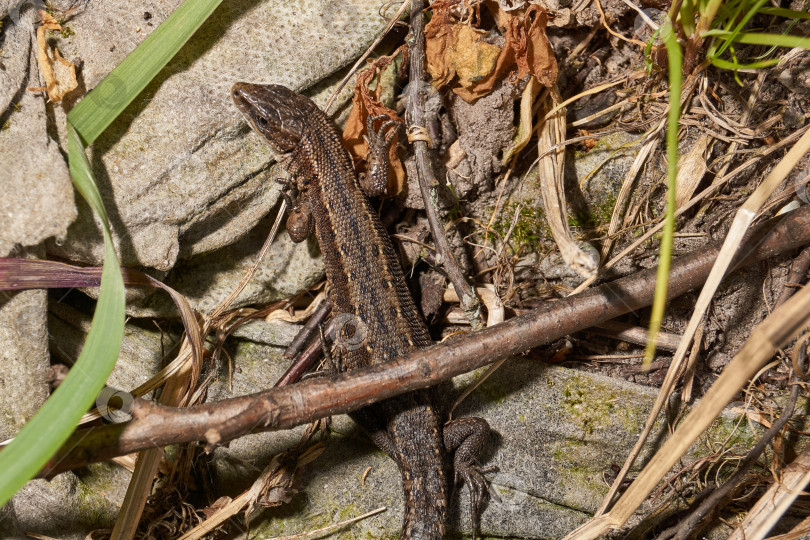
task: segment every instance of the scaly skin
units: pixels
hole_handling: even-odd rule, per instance
[[[362,190],[336,128],[329,118],[309,99],[281,86],[237,83],[232,92],[236,105],[252,125],[282,157],[288,170],[296,179],[301,204],[312,216],[325,267],[333,316],[345,320],[336,342],[344,370],[348,370],[401,358],[414,348],[431,345],[429,334],[406,285],[401,267],[389,237]],[[365,407],[351,415],[368,432],[376,444],[396,461],[401,471],[405,505],[402,539],[438,539],[444,536],[446,507],[448,503],[449,470],[445,447],[459,447],[454,460],[455,469],[469,481],[477,482],[473,459],[484,438],[461,441],[454,433],[488,430],[486,422],[480,419],[462,419],[460,429],[443,427],[434,389],[406,394]],[[297,226],[294,230],[298,241],[305,236]]]

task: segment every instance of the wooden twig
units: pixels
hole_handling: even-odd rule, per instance
[[[132,401],[131,422],[84,429],[74,433],[39,474],[49,476],[87,464],[150,448],[193,441],[205,441],[210,448],[249,433],[290,428],[320,418],[350,411],[399,394],[434,385],[442,381],[649,305],[653,296],[656,269],[652,268],[592,289],[585,293],[564,298],[490,328],[414,352],[402,359],[341,374],[307,380],[297,384],[183,409],[162,406],[142,399]],[[753,228],[743,244],[748,249],[734,258],[735,268],[810,243],[810,206],[806,206]],[[715,243],[673,261],[670,279],[670,298],[702,285],[721,247]]]
[[[414,133],[426,133],[426,121],[421,94],[428,84],[425,80],[425,55],[424,12],[426,5],[425,0],[413,0],[411,6],[411,32],[408,38],[408,44],[410,49],[409,92],[406,118],[408,125],[408,138],[414,147],[418,180],[427,218],[438,254],[437,260],[446,271],[459,296],[462,309],[475,330],[483,327],[480,303],[472,286],[462,272],[453,254],[446,237],[439,215],[437,204],[440,199],[439,184],[434,175],[430,161],[428,141],[421,136],[413,136]]]

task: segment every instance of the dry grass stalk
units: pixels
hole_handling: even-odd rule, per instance
[[[759,500],[749,512],[737,529],[726,540],[762,540],[802,492],[810,481],[810,448],[807,448],[788,466],[784,470],[780,481],[774,483]]]
[[[570,268],[585,278],[595,276],[599,263],[599,255],[591,245],[576,241],[569,228],[563,183],[564,163],[564,146],[560,147],[540,159],[541,173],[541,193],[549,227],[563,259]],[[541,154],[547,149],[554,148],[565,139],[565,108],[557,105],[562,101],[556,89],[551,94],[555,112],[543,122],[539,130],[538,149]]]
[[[618,501],[611,511],[590,520],[565,537],[566,540],[593,539],[623,525],[671,468],[679,460],[689,447],[713,421],[746,383],[771,357],[776,350],[798,334],[810,323],[810,287],[804,287],[753,330],[745,345],[724,370],[703,398],[652,458]]]

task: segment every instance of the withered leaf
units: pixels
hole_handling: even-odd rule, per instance
[[[344,146],[348,149],[357,169],[361,170],[365,169],[365,162],[369,149],[366,130],[368,117],[384,116],[385,118],[374,122],[377,130],[386,120],[393,120],[404,124],[403,120],[392,110],[384,105],[380,99],[382,88],[379,83],[374,90],[369,89],[369,84],[375,76],[391,63],[399,51],[389,56],[379,58],[368,68],[358,73],[355,92],[352,102],[352,108],[343,131]],[[405,183],[405,171],[396,151],[399,134],[397,133],[394,137],[389,147],[389,173],[387,195],[396,197],[401,191]]]
[[[49,47],[47,41],[47,32],[51,30],[61,31],[62,27],[52,16],[43,10],[39,10],[39,15],[41,23],[37,30],[37,61],[44,80],[46,84],[45,88],[51,101],[58,102],[62,100],[65,95],[73,90],[78,86],[75,65],[63,58],[56,47]]]
[[[426,27],[426,52],[428,68],[436,86],[448,86],[465,101],[472,102],[492,91],[495,83],[506,78],[512,82],[531,75],[545,86],[552,86],[557,79],[557,63],[545,32],[548,21],[548,13],[540,5],[532,5],[524,10],[504,11],[495,3],[485,3],[486,8],[498,10],[493,14],[504,34],[506,43],[499,51],[493,67],[489,68],[491,49],[485,49],[484,44],[498,48],[483,41],[483,34],[465,22],[455,22],[451,14],[452,2],[434,5],[434,17]],[[465,32],[459,27],[468,27]]]

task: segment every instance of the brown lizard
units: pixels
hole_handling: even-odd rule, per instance
[[[313,224],[324,262],[334,317],[341,317],[351,324],[343,324],[336,341],[342,369],[347,371],[377,363],[396,360],[415,348],[429,347],[430,336],[407,287],[394,247],[378,216],[364,194],[335,125],[311,100],[282,86],[237,83],[231,92],[236,105],[254,129],[263,135],[280,157],[288,172],[295,177],[299,200],[288,221],[288,231],[294,241],[304,240]],[[444,424],[436,389],[427,389],[388,399],[362,408],[350,415],[369,433],[374,443],[394,459],[401,471],[405,505],[405,513],[401,537],[409,539],[438,539],[444,537],[451,469],[470,486],[474,530],[478,504],[487,487],[474,461],[490,428],[482,418],[463,418]],[[390,142],[383,129],[369,134],[377,159],[387,159],[387,151],[378,151]],[[373,178],[362,185],[385,185],[381,178]],[[368,169],[375,171],[388,171],[384,162]],[[448,456],[455,449],[451,464]]]

